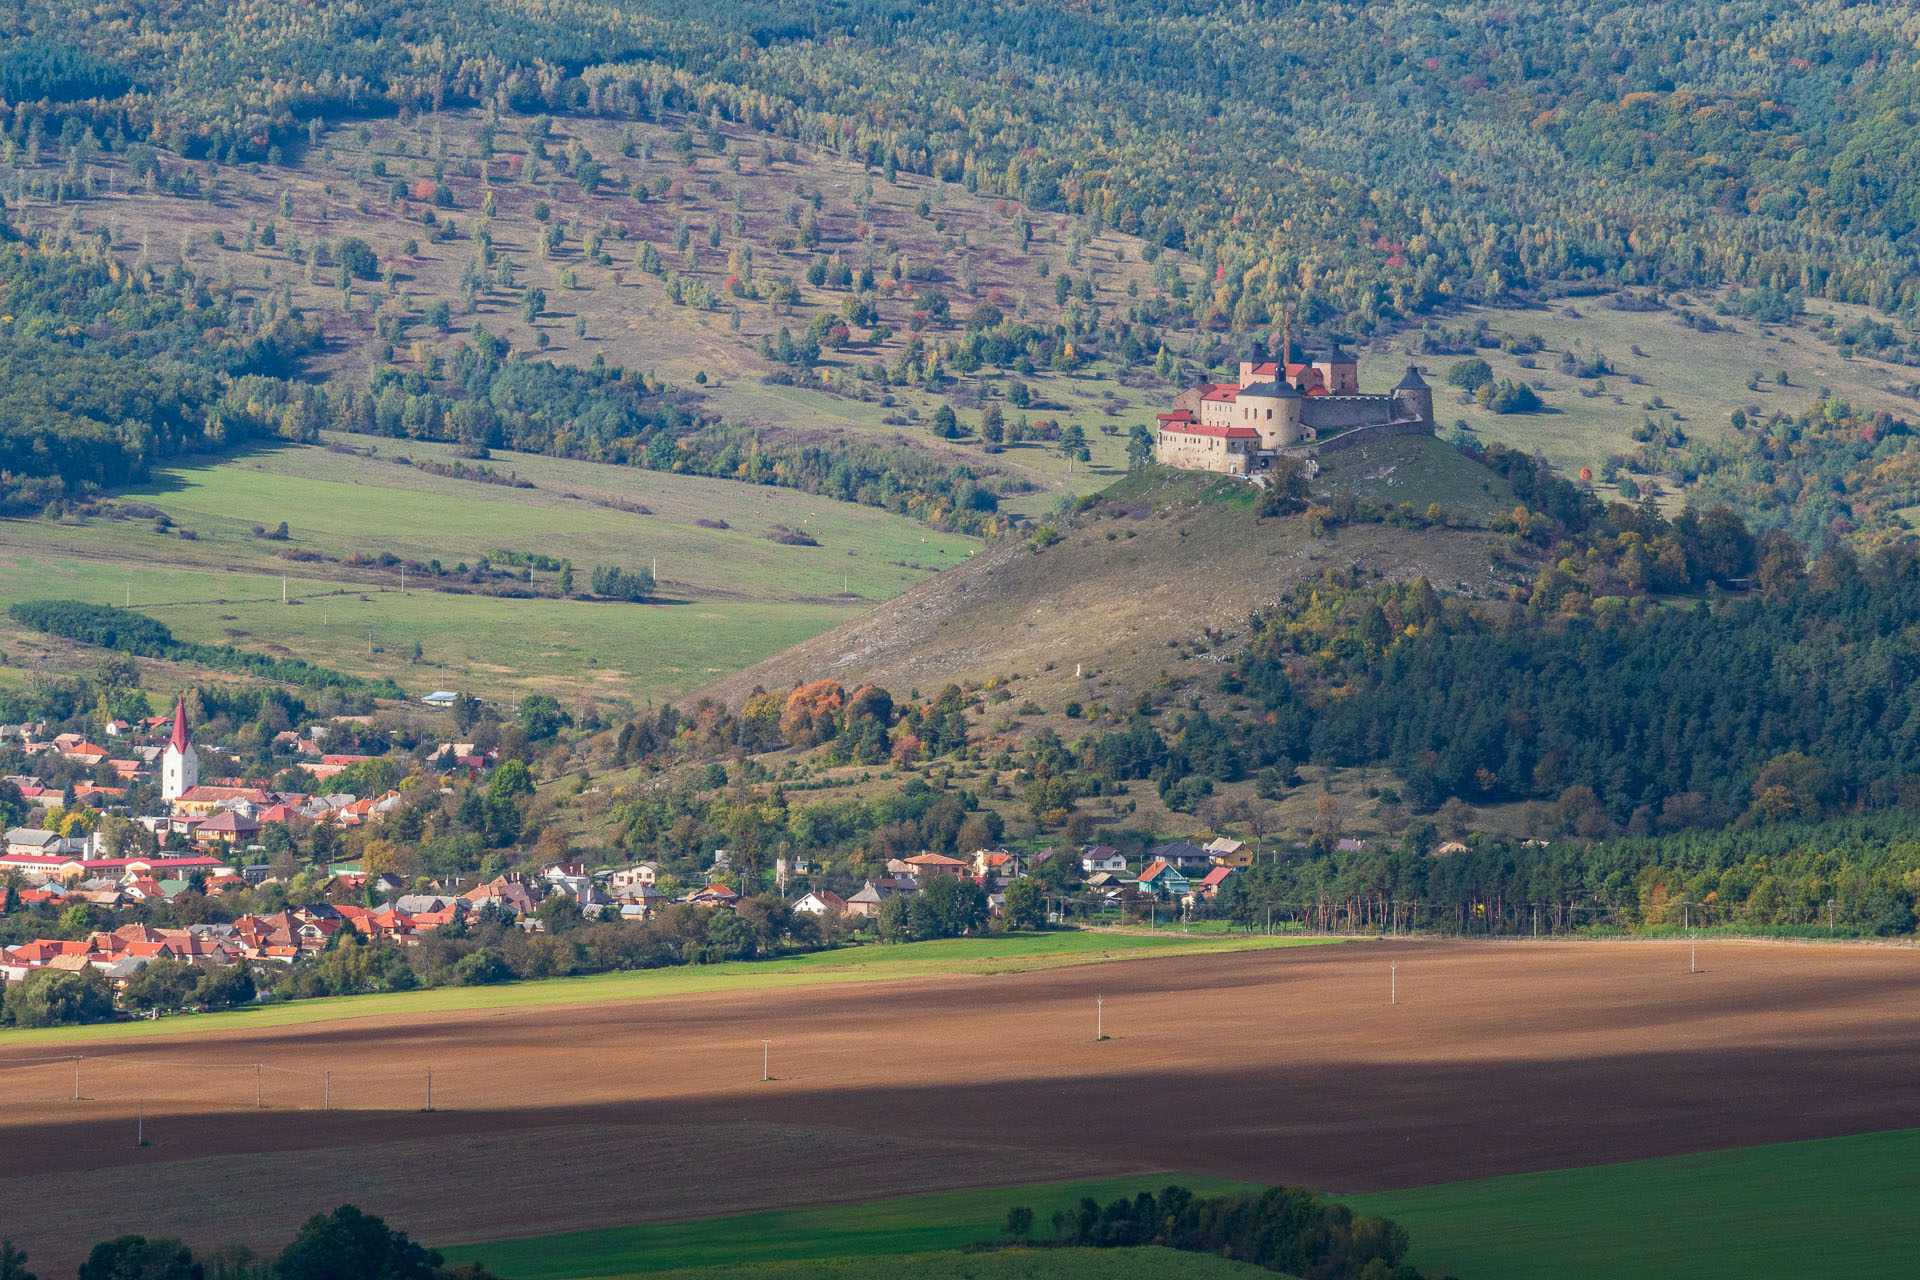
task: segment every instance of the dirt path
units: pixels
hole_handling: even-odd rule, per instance
[[[271,1246],[308,1213],[350,1199],[431,1240],[453,1241],[1109,1171],[1170,1168],[1351,1191],[1920,1124],[1920,955],[1912,951],[1710,944],[1689,976],[1685,944],[1366,944],[1136,961],[1021,974],[691,996],[602,1005],[476,1011],[82,1045],[82,1103],[71,1102],[73,1067],[46,1046],[0,1047],[0,1230],[27,1245],[41,1274],[60,1274],[92,1239],[126,1230],[173,1231],[206,1246],[228,1239]],[[154,1146],[133,1146],[136,1104]],[[762,1039],[770,1040],[772,1082],[761,1082]],[[1096,994],[1110,1041],[1093,1041]],[[1397,964],[1398,1005],[1389,1005],[1389,961]],[[436,1112],[423,1112],[430,1065]],[[320,1110],[330,1069],[332,1111]]]

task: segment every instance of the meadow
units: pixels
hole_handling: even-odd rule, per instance
[[[1911,1273],[1920,1233],[1912,1208],[1920,1196],[1920,1130],[1908,1129],[1485,1179],[1346,1198],[1359,1210],[1391,1217],[1408,1227],[1413,1243],[1411,1261],[1434,1270],[1482,1280],[1531,1280],[1576,1275],[1594,1280],[1615,1280],[1656,1275],[1677,1280],[1797,1280],[1809,1276],[1888,1276]]]
[[[979,543],[882,511],[781,489],[507,453],[486,464],[537,485],[522,489],[435,475],[396,460],[451,464],[450,446],[362,440],[357,454],[316,447],[259,448],[222,463],[157,468],[151,483],[116,496],[166,512],[177,532],[155,532],[145,520],[80,519],[0,521],[0,604],[49,596],[132,606],[166,623],[183,639],[289,654],[354,674],[392,677],[411,693],[449,686],[501,698],[542,691],[641,704],[678,695],[817,634],[968,556]],[[659,568],[660,598],[649,604],[453,593],[462,580],[413,577],[377,565],[383,556],[455,570],[506,550],[571,560],[580,593],[594,564]],[[802,531],[819,545],[792,545],[769,537],[783,529]],[[284,520],[289,528],[284,542],[255,536]],[[542,570],[531,586],[552,593],[557,574]],[[280,552],[327,559],[289,561]]]
[[[444,1250],[451,1264],[478,1262],[507,1280],[563,1280],[648,1274],[699,1275],[712,1268],[767,1277],[921,1275],[950,1277],[970,1272],[977,1280],[1145,1275],[1204,1276],[1270,1273],[1210,1259],[1186,1259],[1168,1250],[1140,1251],[1130,1258],[1101,1251],[1061,1251],[1058,1255],[945,1253],[1000,1238],[1008,1209],[1018,1205],[1033,1209],[1036,1236],[1044,1238],[1052,1215],[1090,1196],[1100,1203],[1177,1183],[1210,1195],[1252,1188],[1249,1184],[1175,1174],[1139,1174],[1126,1177],[981,1189],[695,1221],[632,1226],[451,1247]],[[1101,1260],[1109,1257],[1124,1269],[1114,1273]]]
[[[1819,334],[1833,324],[1844,327],[1869,311],[1821,300],[1792,322],[1767,324],[1741,317],[1716,317],[1718,331],[1701,333],[1681,322],[1677,300],[1671,309],[1633,311],[1613,309],[1601,298],[1582,298],[1521,310],[1469,307],[1444,322],[1451,329],[1484,321],[1495,337],[1542,338],[1545,349],[1525,356],[1488,347],[1473,353],[1490,364],[1496,376],[1536,386],[1547,405],[1541,412],[1499,415],[1477,405],[1445,381],[1448,369],[1465,355],[1416,356],[1434,387],[1435,416],[1444,431],[1463,421],[1482,439],[1540,451],[1568,474],[1599,466],[1610,455],[1636,449],[1631,433],[1648,420],[1680,427],[1689,437],[1711,439],[1731,432],[1730,416],[1737,407],[1753,418],[1800,413],[1824,393],[1911,420],[1917,410],[1911,394],[1920,372],[1860,355],[1845,359]],[[1557,368],[1562,352],[1585,358],[1603,355],[1614,372],[1595,379],[1572,377]],[[1713,296],[1689,297],[1695,315],[1712,313]],[[1405,334],[1398,343],[1409,348],[1415,335]]]
[[[237,1032],[354,1018],[591,1003],[696,994],[946,976],[993,976],[1138,958],[1208,955],[1335,942],[1332,938],[1185,935],[1174,932],[1064,930],[1037,934],[1011,934],[888,945],[868,944],[766,960],[611,973],[496,985],[315,999],[167,1019],[0,1033],[0,1045],[99,1041],[180,1033]]]

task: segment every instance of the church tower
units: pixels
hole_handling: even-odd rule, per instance
[[[198,756],[188,737],[183,698],[177,701],[171,737],[162,758],[162,798],[170,803],[198,784]]]

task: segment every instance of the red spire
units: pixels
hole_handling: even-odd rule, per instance
[[[170,744],[171,749],[183,755],[188,748],[189,742],[184,707],[183,695],[177,702]]]

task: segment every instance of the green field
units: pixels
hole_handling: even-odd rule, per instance
[[[1410,1260],[1433,1271],[1481,1280],[1526,1280],[1579,1276],[1589,1280],[1657,1276],[1670,1280],[1792,1280],[1814,1276],[1857,1277],[1913,1274],[1920,1251],[1920,1130],[1905,1130],[1472,1181],[1345,1199],[1360,1211],[1392,1217],[1408,1229],[1412,1240]]]
[[[658,1280],[724,1280],[729,1277],[750,1277],[754,1280],[1211,1280],[1216,1277],[1275,1277],[1273,1271],[1209,1255],[1187,1253],[1156,1247],[1099,1250],[1073,1249],[946,1250],[925,1253],[758,1263],[747,1266],[698,1267],[648,1273]]]
[[[725,1268],[725,1273],[775,1277],[845,1276],[849,1279],[897,1275],[958,1276],[968,1272],[941,1269],[942,1259],[903,1257],[958,1249],[997,1238],[1009,1208],[1020,1205],[1034,1210],[1036,1236],[1044,1237],[1053,1212],[1070,1208],[1089,1195],[1100,1203],[1177,1183],[1207,1195],[1252,1189],[1245,1184],[1163,1173],[1094,1180],[983,1189],[697,1221],[621,1227],[446,1248],[449,1264],[479,1263],[507,1280],[566,1280]],[[976,1280],[1024,1277],[1118,1277],[1130,1275],[1234,1275],[1255,1270],[1206,1258],[1184,1267],[1169,1250],[1129,1259],[1106,1250],[1061,1250],[1063,1264],[1027,1269],[1023,1264],[1042,1255],[966,1255]],[[902,1271],[876,1261],[899,1258]],[[1107,1258],[1128,1269],[1115,1272],[1104,1265]],[[805,1262],[824,1259],[837,1260],[814,1269]],[[1174,1265],[1178,1270],[1160,1271],[1150,1264]]]
[[[259,1028],[348,1018],[507,1007],[584,1003],[702,993],[916,977],[1009,974],[1054,967],[1173,954],[1195,955],[1329,942],[1335,939],[1250,936],[1229,938],[1140,933],[1063,931],[891,945],[871,944],[769,960],[602,974],[482,987],[449,987],[413,992],[314,999],[234,1011],[147,1021],[0,1033],[0,1046]]]
[[[356,674],[392,677],[411,693],[451,686],[497,696],[544,690],[643,701],[675,696],[818,634],[969,556],[978,543],[881,511],[785,490],[523,455],[502,455],[489,465],[530,479],[537,488],[517,489],[435,476],[391,460],[397,454],[450,463],[447,446],[349,438],[356,447],[380,446],[376,458],[302,447],[256,450],[220,464],[160,468],[151,483],[118,496],[159,508],[195,538],[156,534],[145,520],[0,521],[0,604],[51,596],[133,606],[167,623],[181,639],[281,652]],[[399,570],[345,563],[384,554],[452,569],[503,550],[572,559],[581,592],[595,563],[658,568],[662,600],[648,605],[455,593],[413,576],[404,595]],[[766,537],[775,526],[806,530],[820,546],[788,546]],[[289,523],[286,543],[257,538],[252,529]],[[320,564],[284,561],[282,549],[331,557]],[[535,585],[550,586],[555,574],[538,572]]]

